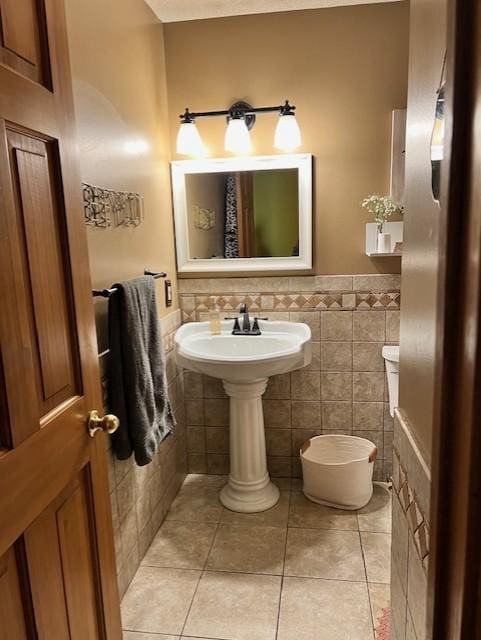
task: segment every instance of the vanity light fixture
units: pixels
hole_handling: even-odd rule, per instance
[[[224,144],[225,150],[243,155],[248,154],[251,150],[250,130],[255,122],[256,114],[278,112],[279,116],[274,138],[274,146],[278,149],[285,151],[292,151],[302,144],[300,129],[295,116],[295,108],[287,99],[283,105],[255,108],[243,101],[237,102],[226,110],[199,112],[190,112],[187,107],[184,114],[180,115],[180,126],[177,138],[177,153],[184,155],[195,156],[205,155],[205,147],[194,122],[199,118],[216,117],[221,116],[227,119],[227,126]]]
[[[176,147],[177,153],[185,155],[200,156],[205,155],[205,147],[196,126],[195,121],[187,108],[185,112],[181,118],[181,122],[177,136]]]
[[[250,134],[244,117],[240,115],[233,115],[229,120],[225,134],[225,138],[224,147],[226,151],[242,154],[248,154],[252,148]]]
[[[275,132],[274,145],[278,150],[291,151],[301,146],[302,142],[300,129],[298,124],[292,107],[286,102],[282,108],[279,117]]]

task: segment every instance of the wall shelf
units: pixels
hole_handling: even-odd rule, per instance
[[[399,257],[403,256],[401,252],[389,252],[385,253],[377,252],[372,252],[368,253],[367,251],[366,255],[370,257],[377,257],[375,258],[383,257]]]
[[[381,253],[377,251],[377,225],[374,223],[366,223],[366,237],[365,252],[367,256],[375,258],[388,257],[401,257],[401,252],[393,252]],[[403,241],[403,221],[395,222],[385,223],[384,228],[385,233],[391,233],[392,247],[394,248],[395,244]]]

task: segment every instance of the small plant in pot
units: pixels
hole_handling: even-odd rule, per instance
[[[362,207],[368,210],[373,216],[378,229],[377,248],[378,253],[389,253],[392,251],[391,240],[391,234],[384,232],[384,225],[393,214],[403,214],[404,210],[403,206],[394,200],[389,196],[382,196],[374,194],[369,196],[362,201]]]

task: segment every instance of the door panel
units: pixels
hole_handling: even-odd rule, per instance
[[[48,77],[48,69],[46,64],[46,31],[44,17],[43,3],[32,0],[2,0],[0,19],[0,61],[33,81],[47,85]]]
[[[1,353],[0,354],[0,455],[4,449],[8,448],[11,445],[9,429],[8,430],[9,418],[7,404],[7,400],[5,382]]]
[[[67,606],[72,640],[96,640],[101,638],[97,607],[97,586],[94,572],[95,560],[92,545],[92,540],[87,501],[87,491],[84,483],[78,485],[57,513],[58,536],[60,545]]]
[[[63,0],[0,0],[0,265],[0,565],[0,639],[79,640],[120,640],[121,632],[104,437],[89,438],[87,426],[88,411],[102,407],[80,179],[75,152],[72,93]]]
[[[27,629],[26,625],[20,585],[20,580],[15,550],[12,546],[0,559],[0,640],[28,640]]]
[[[58,541],[58,529],[55,508],[47,508],[25,532],[24,538],[26,553],[29,559],[28,567],[38,638],[54,638],[58,640],[69,640],[70,634],[66,607],[60,548]],[[43,596],[45,589],[45,584],[49,585],[48,592],[49,596],[48,603]]]
[[[93,569],[95,565],[95,539],[92,523],[89,489],[89,470],[85,467],[60,495],[32,524],[25,533],[25,547],[27,551],[29,576],[32,588],[33,604],[39,640],[54,638],[58,640],[99,640],[104,637],[100,633],[102,613],[97,607],[98,597],[98,584]],[[47,601],[42,595],[47,576],[51,598]]]
[[[53,166],[55,151],[52,143],[7,129],[12,186],[15,197],[15,211],[21,251],[25,256],[25,276],[28,280],[28,289],[31,293],[31,310],[29,314],[33,339],[32,350],[35,354],[37,379],[40,383],[38,403],[39,417],[44,415],[58,404],[73,395],[75,375],[73,364],[77,359],[74,347],[75,341],[71,331],[72,324],[68,307],[68,292],[71,286],[65,252],[65,224],[58,205],[56,194],[61,191],[57,185]]]

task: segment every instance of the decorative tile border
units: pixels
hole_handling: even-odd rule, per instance
[[[397,310],[400,308],[400,291],[390,291],[384,292],[356,293],[356,308],[361,310],[378,309],[384,310],[388,309]]]
[[[422,562],[423,569],[427,572],[429,553],[429,526],[421,509],[415,493],[410,485],[407,473],[401,463],[399,453],[395,447],[393,451],[394,460],[392,481],[393,485],[393,489],[397,494],[412,535],[417,552]]]
[[[218,291],[209,295],[180,295],[180,303],[183,313],[183,322],[189,322],[197,319],[196,314],[206,312],[210,309],[214,296],[220,309],[224,312],[236,312],[241,304],[246,304],[252,312],[287,311],[354,310],[400,310],[400,291],[340,293],[330,292],[281,294],[274,292],[269,292],[242,294],[232,294]]]
[[[342,294],[326,293],[318,293],[310,295],[299,293],[301,294],[273,295],[273,303],[272,310],[293,310],[291,311],[301,310],[340,309],[342,308]],[[269,307],[265,307],[266,310],[270,310]]]

